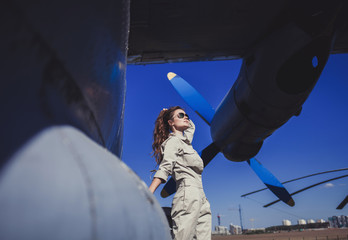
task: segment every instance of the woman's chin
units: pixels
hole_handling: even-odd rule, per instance
[[[189,124],[183,127],[185,131],[186,130],[189,128]]]

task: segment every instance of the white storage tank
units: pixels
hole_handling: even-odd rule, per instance
[[[298,222],[298,225],[306,225],[306,220],[302,219],[300,219],[296,222]]]
[[[286,220],[286,219],[282,221],[282,225],[285,226],[291,226],[291,221],[290,220]]]

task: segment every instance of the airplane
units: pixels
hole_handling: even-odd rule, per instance
[[[300,112],[300,107],[317,80],[329,53],[347,53],[347,3],[343,1],[266,1],[224,1],[211,3],[211,1],[144,1],[110,0],[77,2],[73,1],[28,1],[18,0],[1,3],[1,68],[2,82],[0,98],[1,109],[0,194],[0,239],[7,239],[156,239],[171,239],[167,220],[160,206],[141,179],[121,161],[126,87],[125,73],[127,64],[149,64],[170,62],[235,59],[244,58],[241,76],[252,73],[248,78],[267,80],[267,76],[278,72],[267,65],[277,63],[282,77],[293,63],[297,68],[286,79],[275,84],[256,82],[255,89],[261,93],[266,86],[281,87],[288,95],[293,105],[290,112],[282,110],[284,101],[279,101],[279,112],[265,106],[271,113],[260,120],[270,128],[266,135],[282,125],[291,116]],[[308,63],[296,62],[296,52],[311,42],[317,37],[318,42],[314,41],[323,52],[310,59],[310,65],[316,69],[313,77],[305,67]],[[241,122],[245,127],[245,138],[254,139],[252,121],[256,118],[255,105],[243,105],[241,117],[248,113],[248,117]],[[233,123],[216,118],[216,134]],[[225,153],[232,157],[248,154],[247,149],[234,155],[232,145]],[[215,114],[227,114],[228,110],[222,106]],[[241,80],[239,87],[248,88],[247,82]],[[277,97],[286,95],[276,91]],[[253,147],[253,152],[257,152],[258,145]],[[299,99],[292,98],[297,94],[301,95]],[[247,96],[239,95],[241,101]],[[232,122],[235,117],[227,115]],[[288,61],[290,65],[280,65]]]
[[[279,199],[290,206],[294,206],[295,204],[290,194],[278,180],[254,158],[259,151],[265,139],[270,136],[277,129],[286,123],[291,117],[300,115],[303,105],[316,83],[327,61],[335,38],[336,20],[342,6],[326,5],[326,14],[323,11],[325,4],[321,4],[321,10],[299,12],[294,21],[305,18],[307,13],[309,18],[318,17],[317,21],[322,23],[321,27],[314,30],[314,20],[311,26],[294,26],[290,24],[280,30],[277,30],[265,38],[252,49],[245,57],[237,80],[221,102],[216,110],[186,81],[174,73],[168,73],[168,78],[174,87],[184,100],[210,127],[213,143],[201,152],[205,167],[218,152],[222,152],[227,159],[237,162],[246,161],[265,184]],[[161,194],[164,198],[176,191],[174,180],[171,179],[165,186]],[[310,32],[304,35],[304,30],[309,28]]]

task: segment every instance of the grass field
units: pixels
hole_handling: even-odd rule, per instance
[[[348,240],[348,229],[333,229],[321,229],[315,230],[297,231],[287,232],[267,233],[263,234],[243,235],[231,235],[227,236],[215,235],[212,236],[212,240],[243,240],[247,239],[254,240]]]

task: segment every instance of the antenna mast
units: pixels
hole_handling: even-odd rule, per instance
[[[239,209],[240,221],[241,229],[243,233],[243,229],[242,218],[241,210],[241,206],[239,203]]]

